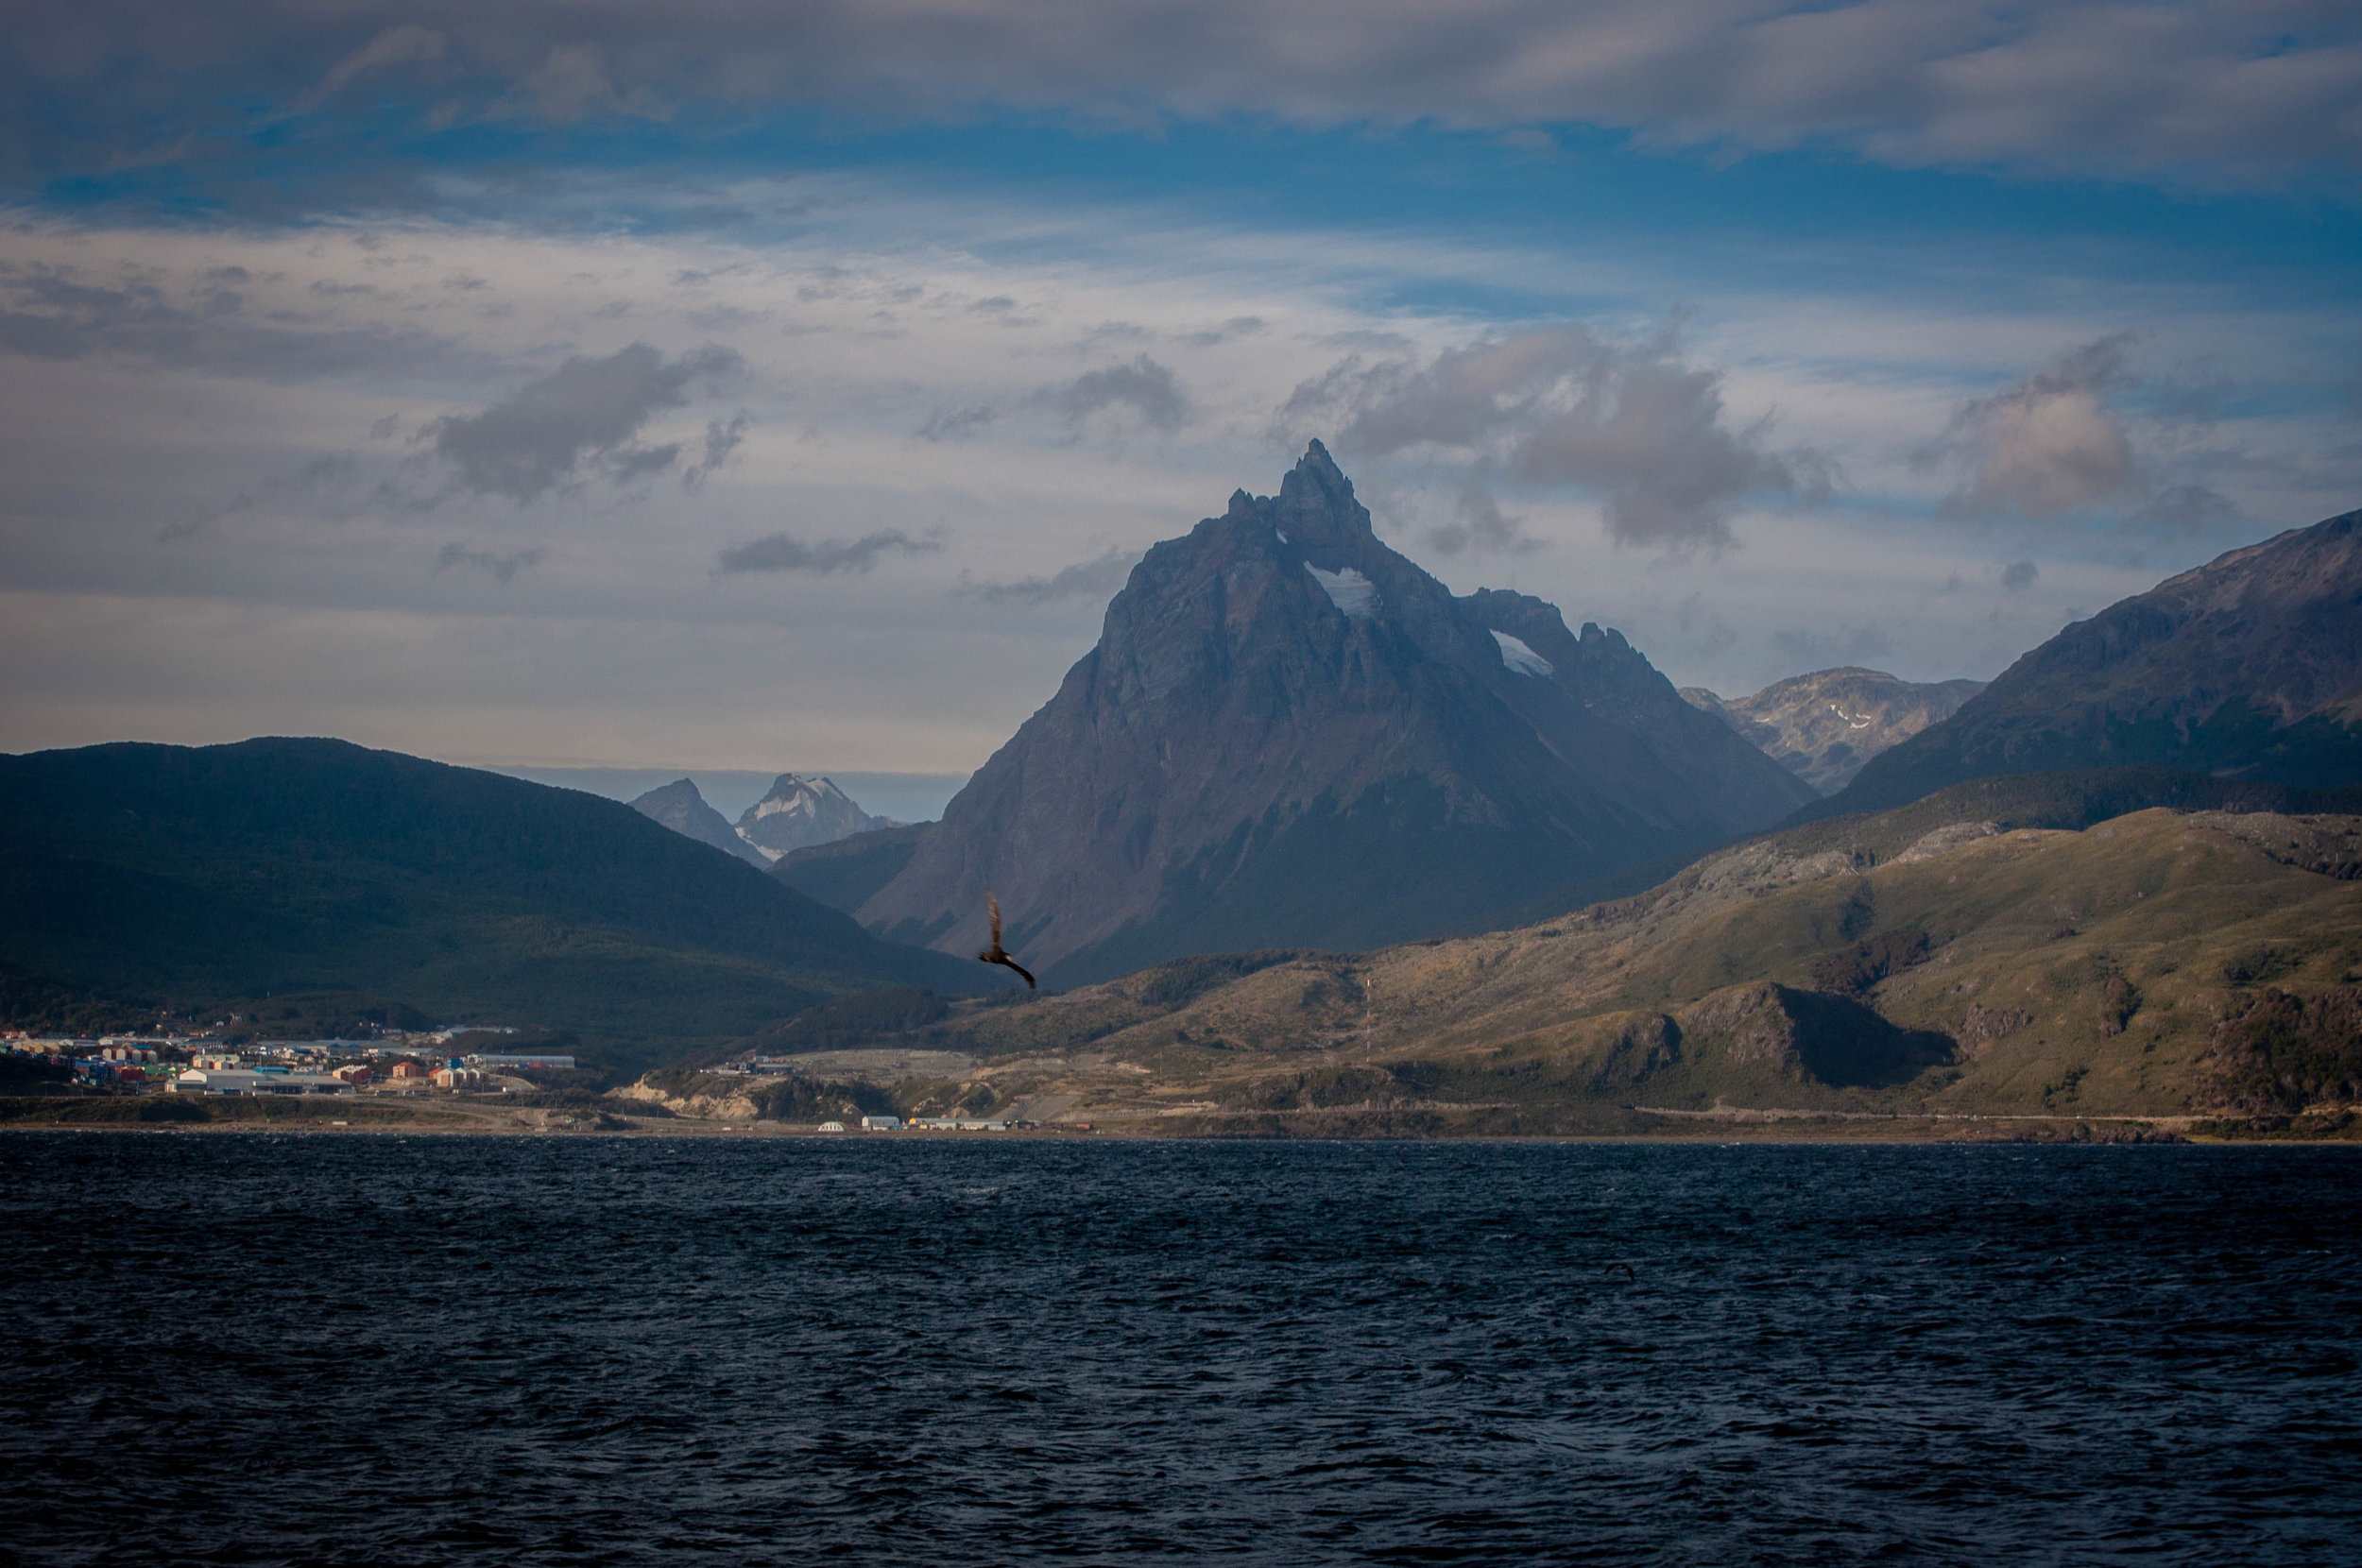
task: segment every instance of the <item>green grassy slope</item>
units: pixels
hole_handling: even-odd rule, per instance
[[[968,1008],[873,1043],[967,1050],[1006,1096],[1070,1090],[1111,1119],[1183,1103],[1212,1108],[1192,1119],[1144,1124],[1219,1129],[1222,1116],[1366,1112],[1364,1131],[1420,1130],[1454,1115],[1493,1130],[1632,1130],[1638,1108],[1680,1115],[1734,1111],[1994,1117],[2347,1115],[2362,1079],[2362,817],[2141,809],[2141,780],[2089,774],[1977,781],[1889,813],[1803,826],[1718,853],[1649,892],[1515,930],[1356,954],[1279,951],[1190,961],[1023,1005]]]
[[[290,991],[360,990],[438,1016],[566,1027],[619,1065],[646,1064],[747,1031],[844,990],[909,982],[957,992],[977,989],[974,964],[889,946],[750,866],[673,833],[617,802],[332,741],[261,740],[198,749],[128,743],[0,758],[0,961],[61,988],[187,1006]]]

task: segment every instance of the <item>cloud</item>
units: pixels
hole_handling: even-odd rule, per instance
[[[1031,577],[1004,583],[963,581],[954,592],[993,604],[1042,605],[1078,597],[1110,595],[1123,585],[1138,556],[1138,551],[1117,545],[1099,556],[1065,567],[1048,577]]]
[[[388,27],[334,66],[315,88],[299,102],[300,109],[316,109],[361,76],[406,64],[438,61],[445,57],[449,42],[444,34],[413,23]]]
[[[2241,506],[2204,485],[2188,484],[2165,486],[2155,493],[2129,520],[2135,524],[2155,526],[2189,532],[2236,523],[2246,516]]]
[[[2021,559],[2005,565],[2000,577],[2001,588],[2010,592],[2019,592],[2030,588],[2039,578],[2039,569],[2032,559]]]
[[[425,425],[419,434],[454,470],[458,486],[479,495],[506,497],[522,505],[600,472],[619,483],[671,469],[681,452],[678,443],[644,450],[632,442],[657,414],[687,403],[691,383],[715,380],[744,368],[735,350],[711,345],[670,361],[647,344],[635,343],[602,359],[573,357],[478,415],[443,417]]]
[[[1298,386],[1280,411],[1275,431],[1292,442],[1307,427],[1330,422],[1340,452],[1378,456],[1422,449],[1465,454],[1528,486],[1578,486],[1601,496],[1609,537],[1623,545],[1718,552],[1733,544],[1729,514],[1745,495],[1816,489],[1826,482],[1825,464],[1809,454],[1775,454],[1764,449],[1765,423],[1735,431],[1724,423],[1720,372],[1684,363],[1672,329],[1630,343],[1602,338],[1576,324],[1498,336],[1442,353],[1425,366],[1401,359],[1370,365],[1355,354]],[[1472,544],[1490,522],[1479,503],[1462,520]]]
[[[1227,319],[1216,328],[1185,334],[1181,341],[1199,348],[1212,347],[1239,337],[1254,335],[1265,330],[1267,323],[1260,316],[1241,315]]]
[[[826,540],[809,543],[782,532],[722,550],[717,559],[717,571],[725,575],[764,572],[796,572],[819,575],[868,572],[883,554],[921,554],[938,553],[945,547],[939,540],[916,538],[900,530],[880,530],[850,541]]]
[[[936,410],[916,434],[919,438],[932,442],[965,438],[999,418],[997,410],[988,405],[973,405],[954,411]]]
[[[486,572],[502,586],[507,585],[520,571],[538,563],[543,556],[542,548],[536,546],[505,555],[483,550],[471,549],[455,541],[445,545],[437,554],[434,571],[436,576],[451,569],[462,567]]]
[[[466,112],[494,105],[556,124],[696,100],[745,119],[801,103],[926,116],[1001,106],[1131,122],[1250,116],[1306,126],[1414,125],[1497,131],[1578,124],[1630,131],[1644,145],[1726,150],[1831,148],[1882,163],[2126,172],[2273,181],[2308,167],[2351,170],[2362,149],[2362,40],[2351,8],[2325,4],[2126,6],[2119,0],[2033,0],[2026,5],[1934,5],[1926,0],[1592,0],[1579,6],[1473,0],[1448,7],[1361,0],[1201,0],[1146,8],[1059,0],[1021,6],[920,0],[890,7],[839,0],[764,8],[726,0],[681,0],[661,9],[528,0],[495,6],[413,0],[401,9],[248,0],[195,9],[156,0],[110,0],[94,7],[38,7],[14,19],[0,102],[73,102],[102,60],[113,115],[18,133],[116,146],[144,127],[218,122],[231,104],[327,94],[368,72],[446,56]],[[355,11],[390,25],[356,43]]]
[[[1522,520],[1502,514],[1481,465],[1471,475],[1455,499],[1455,522],[1429,531],[1427,544],[1439,554],[1449,556],[1467,552],[1481,554],[1530,554],[1542,548],[1543,541],[1526,533]]]
[[[241,297],[212,277],[200,277],[191,290],[178,291],[156,276],[128,271],[112,279],[92,281],[73,267],[37,264],[0,278],[0,351],[52,361],[110,358],[233,378],[296,381],[362,372],[377,379],[489,372],[500,361],[480,348],[414,328],[309,329],[272,319],[252,319]]]
[[[623,115],[659,120],[669,117],[670,109],[660,95],[645,85],[620,92],[608,77],[603,48],[595,42],[561,42],[553,44],[540,66],[523,77],[517,92],[493,108],[496,115],[526,114],[553,125],[569,125],[595,117]]]
[[[1034,394],[1028,403],[1053,412],[1077,430],[1091,415],[1126,408],[1144,425],[1168,435],[1176,433],[1190,417],[1190,406],[1173,373],[1143,353],[1131,362],[1088,372],[1066,385]]]
[[[1054,415],[1066,424],[1070,435],[1078,435],[1087,422],[1102,413],[1127,412],[1142,425],[1167,435],[1176,434],[1192,415],[1192,406],[1172,371],[1143,353],[1131,362],[1089,371],[1069,383],[1034,391],[1006,405],[1010,410],[1039,410]],[[936,409],[915,435],[930,443],[962,439],[1002,418],[1003,407],[981,402],[955,410]]]
[[[701,458],[683,472],[683,486],[693,493],[702,489],[707,479],[730,460],[743,443],[749,420],[745,414],[740,413],[726,425],[717,420],[708,422]]]
[[[2131,442],[2108,399],[2111,391],[2126,383],[2130,334],[2116,333],[2083,345],[2000,393],[1968,402],[1955,412],[1943,435],[1914,455],[1914,465],[1924,469],[1948,466],[1964,471],[1964,481],[1942,503],[1948,516],[2057,518],[2125,488],[2135,476]]]

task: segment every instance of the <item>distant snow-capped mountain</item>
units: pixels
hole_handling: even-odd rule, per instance
[[[760,854],[764,863],[776,861],[792,850],[833,842],[857,834],[901,825],[889,819],[866,813],[829,778],[782,774],[776,779],[769,793],[745,811],[734,828],[737,837]]]
[[[1845,666],[1785,679],[1744,698],[1723,698],[1703,688],[1681,688],[1680,695],[1694,706],[1716,716],[1824,794],[1843,788],[1871,758],[1948,717],[1983,688],[1982,683],[1965,679],[1912,684],[1882,672]]]

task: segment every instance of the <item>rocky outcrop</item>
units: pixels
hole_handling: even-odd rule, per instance
[[[728,821],[706,802],[693,781],[686,777],[645,793],[629,803],[636,811],[678,833],[759,866],[768,866],[769,860],[735,832]]]
[[[2139,766],[2174,768],[2200,775],[2324,790],[2362,783],[2362,512],[2352,512],[2227,554],[2070,626],[2025,656],[1949,718],[1873,759],[1846,789],[1813,813],[1886,810],[1967,778],[2072,769]]]
[[[1844,787],[1872,758],[1950,716],[1985,684],[1962,679],[1933,683],[1910,683],[1885,673],[1856,667],[1843,667],[1789,677],[1744,698],[1726,699],[1700,687],[1680,689],[1684,699],[1719,718],[1823,794]]]
[[[1570,632],[1554,607],[1518,593],[1483,592],[1463,599],[1378,540],[1344,475],[1315,442],[1273,498],[1236,493],[1224,514],[1151,550],[1108,608],[1100,643],[954,800],[899,874],[860,907],[863,922],[898,938],[971,954],[984,944],[985,889],[1000,896],[1009,950],[1069,984],[1196,952],[1289,946],[1352,947],[1488,928],[1558,897],[1573,904],[1586,879],[1696,852],[1776,821],[1813,796],[1809,787],[1681,697],[1621,636],[1591,624]]]
[[[1952,1062],[1956,1053],[1955,1042],[1939,1032],[1901,1028],[1860,1000],[1840,995],[1760,982],[1732,988],[1703,999],[1681,1015],[1678,1023],[1685,1047],[1713,1064],[1768,1074],[1771,1079],[1815,1082],[1839,1087],[1885,1087],[1908,1082],[1928,1067]]]

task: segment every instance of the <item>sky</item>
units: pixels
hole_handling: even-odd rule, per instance
[[[1737,695],[1810,669],[1859,663],[1914,679],[1988,678],[2066,623],[2223,552],[2362,505],[2362,19],[2350,4],[1980,4],[1959,0],[1179,3],[511,0],[504,5],[29,0],[0,53],[0,750],[320,733],[463,763],[517,768],[964,775],[1051,695],[1145,547],[1276,483],[1311,437],[1328,443],[1390,543],[1459,590],[1513,586],[1622,632],[1674,681]]]

